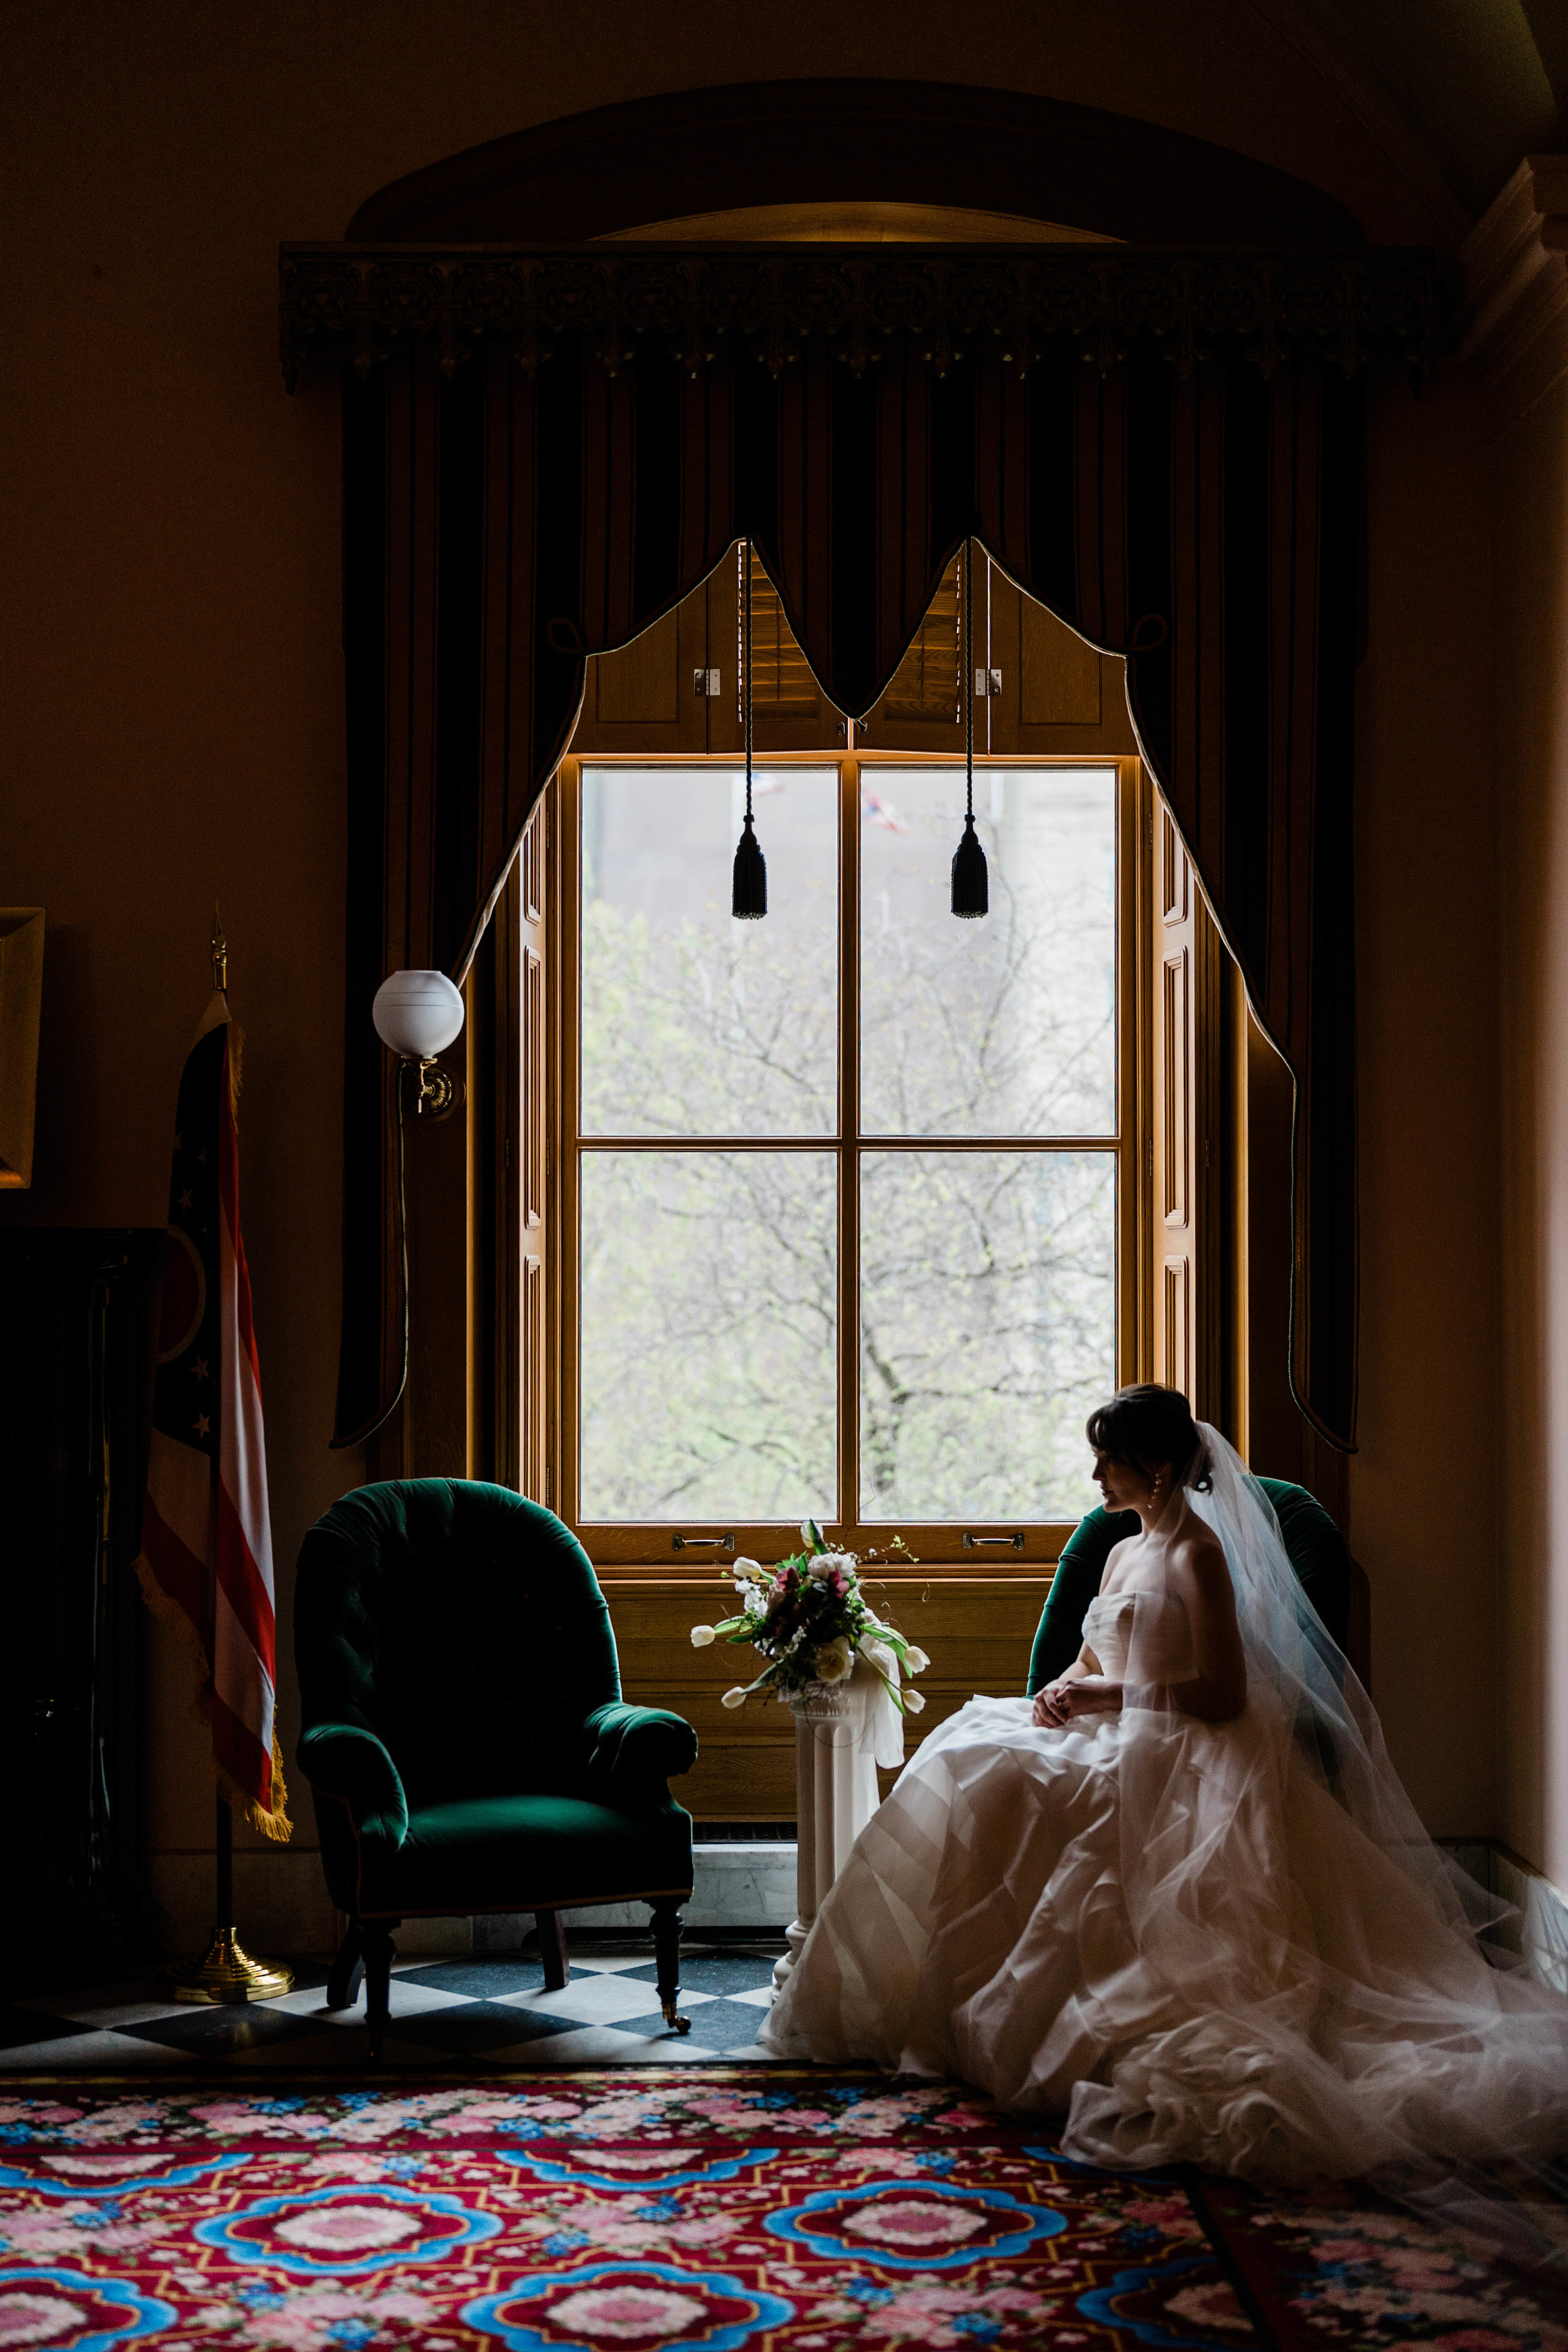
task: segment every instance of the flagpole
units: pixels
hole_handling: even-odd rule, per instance
[[[216,1794],[215,1832],[216,1917],[209,1947],[200,1961],[171,1964],[165,1976],[177,2000],[222,2004],[262,2000],[279,1997],[292,1989],[294,1972],[284,1964],[254,1959],[240,1943],[234,1926],[233,1861],[233,1812],[221,1790]],[[226,1000],[227,947],[216,899],[210,949],[215,990]]]

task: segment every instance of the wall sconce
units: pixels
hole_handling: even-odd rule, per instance
[[[402,970],[392,974],[379,988],[373,1002],[373,1018],[377,1034],[405,1066],[417,1071],[416,1110],[421,1116],[439,1119],[461,1100],[461,1080],[439,1066],[435,1057],[460,1034],[465,1018],[461,992],[443,972],[431,970]]]

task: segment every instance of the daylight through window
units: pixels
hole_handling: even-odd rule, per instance
[[[976,805],[992,876],[989,919],[954,921],[947,876],[963,808],[963,770],[951,764],[816,761],[770,763],[755,778],[756,826],[769,862],[768,919],[737,924],[729,914],[730,867],[744,784],[733,764],[570,763],[563,777],[568,874],[576,871],[575,1085],[568,1076],[568,1213],[576,1234],[575,1523],[742,1528],[813,1516],[873,1543],[898,1528],[1070,1521],[1093,1502],[1081,1430],[1089,1407],[1116,1384],[1123,1086],[1119,1063],[1119,843],[1130,779],[1118,763],[990,765],[976,772]]]

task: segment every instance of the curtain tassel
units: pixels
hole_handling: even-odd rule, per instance
[[[988,915],[988,866],[984,848],[976,831],[973,812],[973,691],[972,592],[973,539],[966,541],[963,557],[963,646],[966,756],[966,810],[963,831],[952,858],[951,872],[951,911],[954,917],[970,920]]]
[[[766,860],[754,835],[752,814],[748,807],[734,857],[732,879],[732,917],[737,919],[761,919],[767,914]]]
[[[767,913],[766,862],[754,833],[752,807],[752,772],[753,750],[752,655],[752,551],[749,540],[742,542],[740,553],[742,569],[742,690],[745,756],[745,806],[742,829],[733,859],[731,918],[748,920],[764,919]]]
[[[951,908],[953,915],[962,919],[978,919],[988,915],[988,867],[985,854],[975,829],[973,809],[966,814],[963,835],[952,857],[951,874]]]

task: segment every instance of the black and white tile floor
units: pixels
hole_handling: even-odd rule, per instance
[[[540,1963],[528,1958],[446,1960],[416,1958],[395,1962],[383,2069],[535,2068],[768,2058],[754,2041],[767,2008],[775,1951],[766,1944],[705,1948],[695,1941],[682,1953],[680,2013],[692,2021],[689,2035],[677,2035],[665,2026],[655,1989],[656,1967],[646,1947],[604,1948],[572,1960],[570,1983],[561,1991],[545,1992]],[[370,2063],[362,1998],[350,2011],[331,2012],[324,2007],[326,1969],[309,1963],[298,1967],[294,1990],[268,2003],[221,2007],[176,2004],[154,1982],[28,1998],[0,2007],[0,2074],[108,2074],[216,2066],[241,2073],[340,2071]]]

